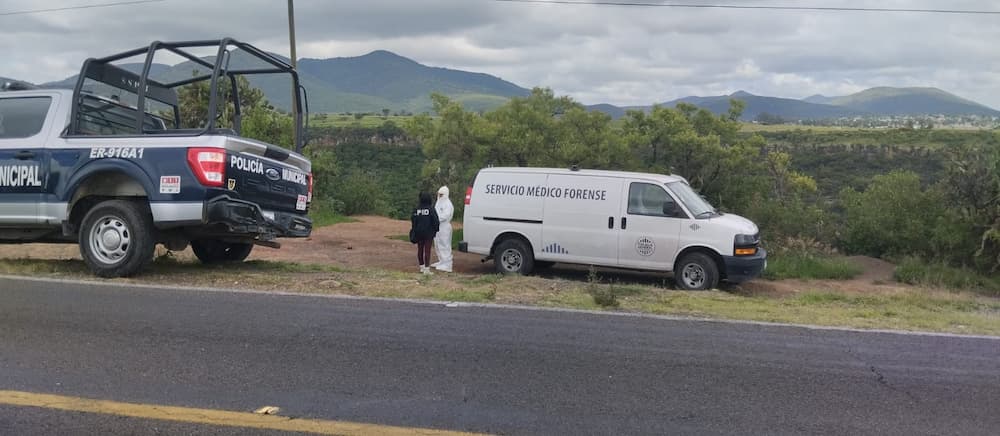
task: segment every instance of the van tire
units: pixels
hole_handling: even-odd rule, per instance
[[[209,239],[197,240],[191,242],[192,250],[198,259],[204,264],[236,263],[244,261],[250,254],[254,246],[252,243],[238,243]]]
[[[494,264],[497,273],[504,274],[509,274],[528,275],[534,270],[534,257],[529,245],[521,239],[515,238],[509,238],[500,242],[497,246],[494,252]]]
[[[694,252],[686,255],[677,263],[674,273],[675,281],[678,287],[683,290],[707,290],[717,288],[719,280],[719,273],[718,266],[712,258],[704,253],[698,252]]]
[[[81,222],[78,241],[82,257],[89,268],[96,276],[107,278],[127,277],[137,274],[152,261],[156,243],[154,236],[155,232],[150,211],[146,204],[138,201],[118,200],[107,200],[97,204],[88,211]]]

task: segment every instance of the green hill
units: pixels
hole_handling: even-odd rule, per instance
[[[432,110],[431,93],[439,93],[450,96],[472,110],[489,110],[505,103],[510,97],[529,95],[530,91],[491,75],[425,66],[409,59],[386,51],[377,51],[363,56],[326,59],[301,59],[298,66],[300,81],[307,90],[311,113],[380,112],[385,109],[418,113]],[[291,88],[289,79],[282,75],[260,75],[249,77],[251,84],[263,90],[266,97],[274,106],[286,110],[290,109]],[[180,80],[191,76],[195,70],[205,68],[189,61],[171,66],[154,63],[151,76],[155,80],[166,82]],[[230,68],[249,68],[260,67],[260,61],[234,52],[230,62]],[[69,88],[75,85],[76,75],[61,81],[46,83],[45,87]],[[122,64],[127,69],[137,73],[141,68],[141,64]]]
[[[851,109],[823,104],[810,103],[801,100],[753,95],[744,91],[740,91],[730,95],[702,97],[696,96],[691,96],[673,100],[660,105],[674,108],[678,103],[688,103],[708,110],[718,114],[724,114],[728,112],[731,100],[735,99],[744,101],[746,106],[741,117],[744,121],[754,120],[762,113],[780,117],[788,121],[797,120],[833,118],[856,115],[860,112]],[[628,109],[650,110],[650,107],[636,107],[622,108],[610,105],[593,105],[591,109],[600,111],[619,118]]]
[[[329,88],[381,98],[392,103],[391,109],[403,109],[419,112],[430,108],[429,94],[435,92],[451,96],[458,100],[469,103],[469,108],[489,108],[501,104],[509,97],[529,95],[530,91],[491,75],[427,66],[387,51],[376,51],[363,56],[326,59],[302,59],[298,65],[300,72],[319,79]]]
[[[882,115],[930,115],[935,114],[1000,116],[1000,112],[991,108],[944,91],[936,88],[924,87],[897,88],[891,87],[876,87],[846,96],[833,98],[829,104],[859,111]]]

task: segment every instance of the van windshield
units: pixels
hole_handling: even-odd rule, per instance
[[[706,201],[698,194],[686,183],[678,181],[665,184],[668,188],[687,208],[694,216],[695,219],[712,217],[718,214],[715,208]]]

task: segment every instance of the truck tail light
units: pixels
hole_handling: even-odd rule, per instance
[[[314,181],[313,174],[310,172],[308,176],[308,187],[307,202],[311,202],[313,197],[313,193]]]
[[[470,205],[473,191],[473,186],[468,186],[467,189],[464,202],[465,205]]]
[[[225,171],[225,150],[220,148],[189,148],[187,156],[189,166],[200,183],[205,186],[216,187],[220,187],[224,185]]]

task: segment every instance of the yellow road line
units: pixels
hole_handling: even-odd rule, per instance
[[[280,416],[218,410],[119,402],[55,395],[15,391],[0,390],[0,405],[21,406],[157,420],[173,421],[198,424],[309,433],[344,436],[357,435],[378,435],[391,436],[404,435],[471,436],[476,434],[430,429],[399,427],[340,421],[290,418]]]

